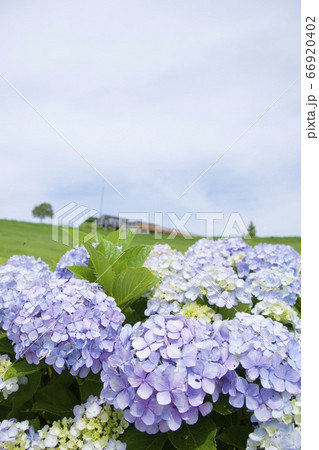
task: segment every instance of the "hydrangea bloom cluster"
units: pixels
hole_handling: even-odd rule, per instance
[[[258,424],[253,433],[250,434],[247,443],[247,450],[268,449],[275,449],[279,448],[284,450],[297,449],[301,449],[301,409],[300,394],[295,399],[291,401],[291,412],[285,415],[280,419]]]
[[[10,394],[18,390],[20,384],[26,384],[28,381],[27,377],[23,376],[15,377],[10,378],[4,381],[3,378],[8,369],[12,364],[12,363],[8,355],[0,355],[0,392],[5,400]]]
[[[144,265],[155,273],[158,277],[164,277],[165,275],[174,274],[182,269],[183,263],[183,255],[178,251],[173,249],[167,244],[158,244],[153,248]]]
[[[101,378],[104,383],[102,394],[106,401],[119,409],[125,410],[125,418],[141,431],[149,433],[164,432],[178,429],[183,420],[190,425],[198,421],[198,413],[206,414],[210,412],[220,393],[228,395],[230,404],[236,408],[246,407],[252,413],[252,421],[262,423],[287,417],[291,414],[293,401],[300,392],[300,343],[297,337],[283,325],[263,316],[238,313],[232,321],[216,321],[211,325],[193,318],[188,319],[179,314],[175,315],[153,315],[143,324],[138,323],[132,329],[128,326],[124,327],[120,339],[116,345],[114,353],[103,367]]]
[[[28,435],[27,432],[29,428],[29,422],[27,421],[19,422],[15,419],[8,420],[3,420],[0,424],[0,442],[1,446],[0,448],[13,450],[18,448],[25,449],[30,448],[29,445]]]
[[[300,294],[300,278],[294,277],[290,274],[284,271],[283,268],[271,268],[261,269],[251,273],[247,277],[245,281],[248,289],[257,300],[263,300],[266,296],[283,301],[290,305],[295,304]]]
[[[183,420],[190,424],[197,423],[199,412],[206,416],[212,409],[212,403],[205,400],[208,394],[213,401],[217,401],[221,386],[219,382],[228,370],[234,370],[238,365],[237,359],[229,354],[226,340],[220,335],[215,339],[213,326],[205,322],[179,315],[153,315],[143,323],[137,323],[133,328],[125,326],[117,343],[113,354],[103,366],[101,377],[104,384],[102,395],[107,402],[119,409],[125,410],[125,418],[136,426],[138,430],[152,434],[159,431],[178,430]]]
[[[215,313],[213,309],[210,307],[206,305],[201,305],[195,302],[191,303],[188,303],[183,306],[180,311],[180,313],[189,318],[192,317],[210,323],[218,320],[222,320],[222,316],[219,314]]]
[[[148,296],[147,308],[145,312],[147,316],[158,313],[179,313],[184,306],[193,302],[199,301],[211,306],[214,312],[218,312],[218,308],[223,307],[230,309],[241,303],[250,304],[265,300],[269,302],[284,302],[288,305],[294,305],[300,296],[300,256],[295,250],[288,246],[282,245],[260,244],[253,248],[241,239],[233,238],[216,240],[201,239],[188,249],[184,256],[180,254],[176,255],[169,246],[155,246],[145,264],[158,275],[162,277],[161,281]],[[167,265],[169,260],[174,260],[176,264]]]
[[[73,412],[75,418],[64,418],[61,420],[53,422],[52,426],[46,425],[35,433],[32,426],[29,426],[29,421],[18,422],[14,419],[10,420],[6,420],[0,423],[0,438],[1,448],[10,449],[22,448],[27,450],[30,449],[47,449],[57,448],[61,450],[75,450],[79,449],[88,450],[93,450],[97,449],[104,450],[125,450],[127,445],[117,440],[129,425],[125,419],[122,411],[117,411],[108,405],[102,403],[101,399],[96,397],[90,396],[85,404],[75,406]]]
[[[260,243],[254,247],[247,246],[244,257],[237,264],[238,268],[238,272],[245,276],[252,272],[261,269],[272,268],[276,267],[285,270],[285,272],[291,273],[294,277],[298,277],[300,273],[301,261],[300,254],[295,251],[292,247],[285,245]]]
[[[24,289],[28,289],[34,286],[40,287],[46,284],[47,281],[51,274],[48,265],[39,258],[36,261],[35,257],[14,255],[6,263],[0,266],[0,327],[7,309],[19,299],[20,292]]]
[[[178,264],[172,265],[166,270],[167,258],[171,257],[172,249],[168,250],[165,246],[155,246],[145,264],[149,268],[162,277],[161,281],[150,294],[145,314],[149,315],[157,313],[179,313],[184,304],[205,298],[210,306],[231,308],[240,302],[251,304],[251,295],[244,282],[238,275],[228,259],[242,253],[248,246],[242,239],[228,239],[216,241],[205,239],[201,239],[188,249],[184,257],[180,254],[174,257],[178,260]],[[156,258],[158,252],[161,252],[161,259]],[[164,259],[164,254],[167,250],[168,254]],[[150,263],[156,259],[157,263]],[[163,261],[163,270],[160,269]]]
[[[96,397],[90,396],[85,404],[74,407],[74,418],[67,419],[67,418],[55,422],[50,426],[47,425],[38,432],[40,438],[43,443],[43,448],[76,449],[80,448],[85,450],[102,449],[107,450],[112,449],[121,450],[125,450],[126,445],[116,439],[125,431],[129,424],[125,419],[122,411],[117,411],[106,404],[102,404],[102,401]]]
[[[58,277],[68,279],[75,276],[66,268],[69,266],[80,266],[78,265],[87,266],[88,264],[89,254],[83,245],[79,247],[78,246],[71,250],[66,252],[62,257],[57,264],[55,272]]]
[[[286,325],[291,325],[295,331],[301,333],[301,320],[298,315],[296,311],[289,305],[285,302],[281,300],[275,299],[271,294],[267,294],[262,301],[258,302],[252,310],[252,314],[261,314],[265,316],[269,317],[276,321],[280,322]]]
[[[291,412],[291,402],[300,392],[300,342],[297,334],[289,332],[284,325],[259,315],[254,316],[246,313],[237,313],[233,320],[222,323],[219,333],[227,338],[229,345],[229,352],[235,357],[241,368],[245,369],[245,379],[234,372],[226,374],[223,380],[222,392],[230,396],[230,404],[236,408],[240,408],[246,405],[247,409],[253,412],[252,421],[263,422],[280,419]]]
[[[82,377],[86,376],[90,370],[96,374],[101,368],[101,364],[111,353],[125,317],[117,306],[113,298],[107,296],[96,284],[92,284],[86,281],[73,278],[69,280],[52,278],[44,287],[36,285],[27,290],[22,290],[20,294],[20,301],[15,304],[8,310],[3,323],[3,329],[7,331],[8,338],[13,342],[16,357],[20,358],[24,355],[29,363],[39,364],[40,359],[45,358],[46,363],[53,366],[59,374],[65,367],[69,368],[72,375],[78,374]]]

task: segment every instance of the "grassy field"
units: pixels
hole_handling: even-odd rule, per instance
[[[31,256],[40,257],[53,268],[56,262],[72,245],[68,246],[64,245],[60,242],[56,242],[52,240],[52,230],[51,225],[45,224],[37,224],[26,222],[0,220],[0,257],[2,262],[15,254],[22,254]],[[195,237],[188,240],[182,236],[177,236],[173,239],[168,239],[167,235],[160,239],[155,239],[155,235],[143,235],[139,234],[134,239],[134,244],[149,244],[168,243],[173,247],[183,252],[201,237]],[[253,246],[261,242],[284,244],[293,246],[300,254],[301,248],[301,237],[269,237],[265,238],[255,238],[246,241]],[[90,224],[86,223],[80,229],[85,232],[90,232]],[[103,235],[108,233],[102,228],[97,231]]]

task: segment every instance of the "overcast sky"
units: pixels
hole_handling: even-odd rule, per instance
[[[299,1],[295,0],[224,0],[133,0],[119,1],[100,0],[81,2],[71,0],[1,2],[0,28],[1,56],[0,73],[8,82],[0,77],[1,165],[0,190],[0,218],[32,221],[31,209],[38,203],[50,202],[56,211],[71,202],[100,210],[101,189],[104,183],[103,212],[113,214],[128,212],[174,212],[181,216],[186,212],[224,212],[225,218],[215,230],[220,233],[231,212],[239,212],[246,223],[253,219],[260,236],[300,235],[300,89],[300,48]],[[239,136],[240,138],[182,197],[178,198]],[[203,233],[203,224],[192,218],[189,223],[192,232]],[[112,183],[125,199],[106,182]],[[67,137],[68,144],[56,131]],[[251,126],[264,113],[258,122]]]

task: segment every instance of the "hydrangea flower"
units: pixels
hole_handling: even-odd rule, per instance
[[[184,256],[178,251],[173,249],[167,244],[159,244],[154,246],[144,264],[144,266],[150,270],[157,276],[161,277],[172,274],[177,273],[182,268]]]
[[[74,418],[69,419],[65,418],[61,420],[53,422],[51,426],[47,425],[37,432],[45,448],[73,449],[77,449],[81,448],[85,450],[102,449],[106,450],[110,449],[125,450],[127,445],[117,440],[117,439],[125,430],[129,425],[125,419],[122,411],[116,411],[96,397],[90,396],[85,404],[74,407]]]
[[[197,319],[202,320],[208,323],[219,320],[223,320],[221,315],[216,313],[212,308],[206,305],[201,305],[195,302],[193,303],[188,303],[183,306],[180,311],[180,314],[182,314],[188,318],[193,317]]]
[[[286,325],[291,325],[295,331],[300,332],[301,330],[301,321],[296,311],[292,307],[282,300],[275,298],[273,298],[271,294],[267,294],[262,301],[257,303],[252,310],[252,314],[261,314],[265,316],[269,317],[276,321],[280,322]]]
[[[12,363],[8,355],[0,355],[0,391],[4,399],[7,399],[10,394],[18,390],[20,384],[26,384],[28,381],[27,377],[23,376],[13,377],[3,381],[3,378],[8,369],[12,364]]]
[[[214,306],[231,308],[239,303],[251,303],[251,292],[246,288],[244,280],[240,279],[235,270],[227,259],[246,248],[247,244],[241,240],[233,239],[216,241],[205,239],[201,239],[188,249],[185,255],[178,255],[178,263],[167,271],[167,261],[171,256],[172,250],[167,246],[156,246],[150,255],[151,262],[160,251],[161,260],[156,259],[157,265],[153,264],[156,269],[156,274],[162,276],[160,283],[150,292],[145,313],[148,316],[153,314],[178,313],[184,305],[204,299],[210,305]],[[167,257],[163,258],[166,251]]]
[[[29,426],[29,422],[27,421],[19,422],[15,419],[8,420],[3,420],[0,424],[0,438],[1,448],[8,449],[27,448],[28,443],[28,439],[26,431],[28,430]]]
[[[258,423],[253,432],[249,436],[247,443],[247,450],[255,450],[259,448],[278,448],[286,450],[294,449],[299,450],[301,447],[300,431],[301,419],[300,421],[301,413],[301,408],[300,395],[298,395],[291,400],[287,406],[287,413],[277,420],[274,419],[267,422]]]
[[[262,243],[252,247],[245,248],[245,257],[240,260],[237,264],[238,272],[242,276],[246,276],[251,272],[257,271],[257,270],[270,268],[283,269],[286,273],[290,273],[294,277],[300,277],[301,256],[293,248],[287,245],[271,244]]]
[[[239,363],[228,353],[226,340],[220,335],[215,339],[218,321],[213,325],[179,314],[177,315],[153,315],[144,323],[137,323],[133,328],[127,325],[123,328],[120,338],[116,344],[114,352],[103,366],[101,376],[104,386],[101,395],[107,402],[124,411],[126,420],[134,424],[139,431],[152,433],[178,430],[183,420],[192,425],[197,421],[199,413],[206,416],[213,408],[212,402],[205,400],[208,394],[213,402],[217,401],[221,387],[220,380],[230,370],[234,370]]]
[[[16,357],[20,358],[24,355],[29,363],[39,364],[40,359],[45,358],[46,363],[53,366],[59,374],[66,366],[74,376],[79,373],[82,378],[91,370],[96,374],[101,368],[101,363],[111,354],[125,317],[117,306],[113,298],[109,297],[101,290],[97,284],[92,284],[86,281],[72,278],[69,280],[57,279],[53,275],[50,281],[44,286],[34,286],[27,290],[22,291],[20,295],[20,302],[11,306],[6,315],[2,328],[7,331],[8,338],[13,342]]]
[[[74,276],[71,271],[66,268],[69,266],[87,266],[88,264],[89,255],[87,251],[83,245],[79,247],[78,246],[71,250],[66,252],[62,257],[57,264],[55,272],[58,278],[62,278],[69,279]]]
[[[44,286],[51,275],[48,265],[39,258],[36,261],[35,257],[14,255],[6,263],[0,266],[0,327],[2,324],[3,318],[7,309],[13,304],[17,302],[20,294],[23,289],[29,289],[33,286],[39,287]]]
[[[281,268],[265,268],[249,274],[245,281],[247,288],[251,294],[259,300],[263,300],[267,295],[277,299],[285,302],[290,305],[295,304],[300,294],[300,278],[293,276]]]
[[[0,421],[0,438],[1,448],[10,449],[22,448],[26,450],[39,449],[47,449],[57,448],[61,450],[72,450],[82,449],[86,450],[101,449],[108,450],[112,449],[121,450],[126,450],[126,444],[116,439],[125,431],[129,424],[125,419],[122,411],[117,411],[108,405],[103,403],[101,399],[90,395],[86,403],[74,407],[74,418],[64,418],[58,421],[54,421],[51,426],[47,425],[35,433],[32,426],[29,426],[29,421],[17,422],[15,419]]]
[[[254,316],[244,313],[237,313],[233,320],[223,322],[219,331],[227,340],[229,344],[229,352],[235,357],[241,368],[245,369],[245,379],[234,372],[226,374],[222,381],[222,392],[230,396],[230,404],[239,409],[245,404],[248,410],[253,412],[252,421],[264,422],[282,417],[289,412],[291,400],[300,393],[300,343],[294,333],[289,332],[285,326],[268,318],[258,315]]]

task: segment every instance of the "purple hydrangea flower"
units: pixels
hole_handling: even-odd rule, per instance
[[[29,363],[38,364],[41,359],[45,358],[46,363],[53,366],[59,374],[65,368],[70,369],[71,374],[75,375],[79,373],[83,377],[91,370],[96,374],[101,368],[101,364],[112,352],[125,318],[116,304],[113,298],[109,297],[101,290],[97,284],[92,284],[84,280],[72,279],[68,280],[60,279],[52,276],[50,281],[44,286],[34,286],[30,289],[22,291],[20,295],[20,302],[11,306],[6,315],[2,328],[7,331],[8,338],[13,342],[16,357],[20,358],[24,355]]]
[[[71,271],[66,268],[69,266],[87,266],[88,264],[89,255],[87,251],[83,245],[79,247],[78,246],[71,250],[66,252],[62,257],[57,264],[55,272],[58,278],[69,279],[74,277]]]

